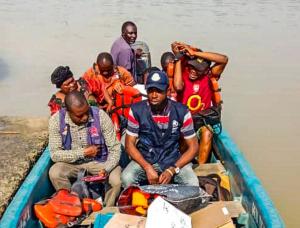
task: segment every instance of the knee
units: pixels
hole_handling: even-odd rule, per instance
[[[121,182],[123,187],[125,188],[129,186],[134,183],[134,178],[133,173],[129,172],[126,169],[122,172],[121,177]]]
[[[55,180],[63,176],[63,163],[57,162],[59,163],[54,163],[56,164],[52,165],[49,171],[49,176],[50,180]]]
[[[212,140],[213,134],[207,127],[203,127],[203,129],[201,131],[201,137],[200,142],[210,142]]]
[[[194,175],[190,176],[187,180],[187,185],[191,186],[195,186],[199,187],[199,183],[198,179],[196,175]]]
[[[113,187],[117,186],[121,186],[121,169],[119,166],[117,167],[110,173],[109,178],[109,184]]]

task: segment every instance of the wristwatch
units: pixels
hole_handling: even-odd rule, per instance
[[[175,174],[179,174],[180,170],[180,168],[175,166],[174,168],[175,172]]]

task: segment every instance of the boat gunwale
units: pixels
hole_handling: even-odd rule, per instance
[[[217,146],[219,147],[222,146],[225,151],[221,152],[221,154],[226,156],[227,158],[224,163],[225,168],[228,170],[233,170],[227,168],[229,162],[228,159],[232,160],[232,165],[236,166],[236,171],[238,172],[245,187],[246,192],[248,193],[253,201],[258,212],[258,217],[260,214],[262,221],[263,219],[263,224],[256,224],[259,225],[263,225],[266,227],[285,227],[284,223],[279,213],[275,207],[271,199],[262,185],[260,181],[254,172],[249,163],[245,158],[243,154],[234,142],[226,130],[223,129],[222,133],[215,137],[217,144],[222,144]],[[252,216],[254,212],[255,214],[254,208],[249,208]],[[245,196],[245,192],[241,194]],[[259,220],[254,222],[259,223]]]
[[[32,208],[26,208],[28,203],[32,197],[32,195],[40,180],[42,172],[43,173],[47,166],[49,166],[51,161],[50,158],[50,152],[48,147],[46,147],[42,154],[35,165],[33,167],[16,193],[14,197],[6,209],[0,221],[0,227],[24,227],[20,224],[22,219],[29,219],[33,210]]]

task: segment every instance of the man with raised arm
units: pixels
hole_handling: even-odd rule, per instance
[[[174,82],[174,87],[177,93],[177,101],[187,105],[193,115],[210,108],[214,105],[220,105],[219,101],[214,100],[214,93],[219,92],[213,90],[211,78],[219,79],[228,61],[227,56],[221,54],[210,52],[206,52],[186,44],[179,42],[175,42],[171,44],[174,55],[178,57],[175,65]],[[200,140],[198,158],[199,165],[207,162],[210,154],[213,134],[212,126],[208,125],[202,125],[199,129]]]

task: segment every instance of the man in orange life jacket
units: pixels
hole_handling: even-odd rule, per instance
[[[209,52],[204,52],[199,49],[180,42],[175,42],[171,44],[174,54],[181,57],[176,61],[174,79],[174,87],[177,92],[177,100],[187,105],[192,113],[193,114],[203,110],[209,109],[213,104],[213,91],[211,86],[210,77],[214,77],[218,79],[223,71],[228,61],[227,56],[221,54]],[[198,158],[199,165],[208,161],[211,148],[211,143],[213,134],[211,128],[203,125],[200,129],[200,142]],[[211,66],[210,66],[211,62],[215,63]]]
[[[122,91],[123,85],[130,86],[135,85],[135,82],[131,74],[123,67],[114,65],[113,57],[107,52],[101,52],[97,58],[97,62],[93,64],[93,66],[84,73],[83,77],[87,82],[90,86],[92,92],[96,93],[98,92],[102,94],[102,98],[104,95],[103,90],[105,90],[111,98],[114,98],[114,94]],[[104,99],[102,99],[97,102],[99,103]]]

